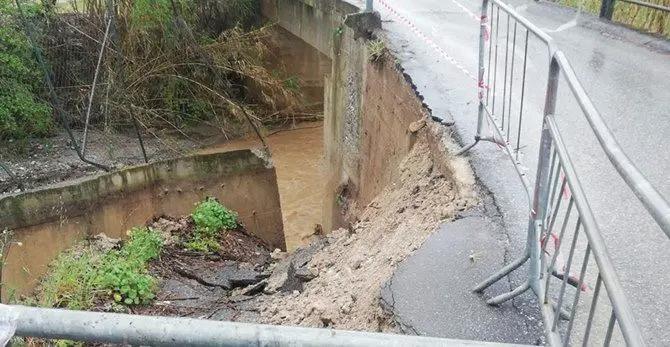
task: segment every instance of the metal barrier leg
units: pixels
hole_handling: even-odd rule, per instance
[[[566,309],[562,308],[561,307],[559,314],[560,319],[567,320],[569,320],[571,315],[570,314]],[[553,301],[551,301],[552,308],[553,308],[555,312],[558,311],[558,305]]]
[[[528,252],[526,252],[526,255],[518,259],[504,267],[500,270],[473,288],[473,292],[481,292],[510,273],[518,268],[526,262],[529,258]]]
[[[465,153],[474,147],[480,142],[481,138],[483,123],[485,114],[484,95],[486,88],[484,81],[485,67],[485,56],[487,24],[488,0],[483,0],[481,14],[480,27],[479,50],[478,89],[479,102],[478,111],[477,128],[475,138],[475,142],[461,149],[456,155],[459,156]]]
[[[474,147],[480,142],[480,140],[479,136],[475,136],[475,142],[461,149],[461,150],[456,153],[456,156],[459,156],[467,152]]]
[[[487,300],[487,304],[492,305],[498,305],[502,303],[520,295],[530,289],[530,281],[526,281],[525,283],[519,286],[510,292],[503,294]]]

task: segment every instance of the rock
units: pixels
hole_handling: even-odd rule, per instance
[[[303,267],[296,269],[296,271],[295,276],[303,282],[308,282],[312,280],[317,277],[309,268],[305,267]]]
[[[120,246],[122,241],[118,239],[111,238],[104,234],[105,233],[101,233],[91,238],[91,246],[95,249],[100,251],[104,253],[108,252]]]
[[[288,279],[288,269],[291,264],[290,260],[286,260],[278,264],[268,279],[268,283],[264,290],[265,293],[269,294],[273,294],[280,290],[280,289]]]
[[[328,239],[323,238],[314,241],[307,247],[297,249],[294,253],[290,255],[276,265],[272,273],[268,279],[268,283],[263,292],[269,294],[273,294],[278,291],[285,292],[290,292],[294,290],[302,291],[302,283],[313,279],[317,276],[307,269],[307,265],[312,259],[313,254],[321,250],[328,245]],[[280,254],[276,250],[273,254]]]
[[[313,254],[323,249],[328,243],[327,239],[323,238],[324,239],[319,239],[313,242],[308,246],[304,248],[299,248],[288,258],[292,260],[295,267],[298,268],[304,266],[311,261]]]
[[[241,268],[238,263],[231,261],[216,271],[212,272],[211,269],[199,269],[195,272],[197,276],[201,278],[207,285],[220,287],[228,290],[239,287],[243,287],[256,284],[262,281],[266,277],[253,269]]]
[[[253,296],[261,293],[264,289],[267,286],[268,282],[267,280],[263,280],[253,285],[249,286],[242,291],[240,295],[249,296]]]
[[[290,263],[287,271],[287,279],[279,289],[283,292],[291,292],[295,290],[302,291],[303,289],[302,281],[296,277],[296,269],[292,262]]]
[[[355,259],[351,264],[351,269],[356,270],[360,268],[362,263],[363,262],[359,259]]]
[[[284,292],[290,292],[294,290],[302,291],[302,281],[296,277],[296,270],[292,261],[289,260],[278,265],[273,273],[268,280],[268,284],[263,291],[268,294],[273,294],[279,291]]]
[[[409,130],[411,133],[415,133],[422,129],[426,124],[426,123],[425,119],[421,119],[410,124],[409,129]]]
[[[281,250],[277,248],[270,254],[272,260],[282,260],[289,256],[288,255],[286,252],[282,252]]]
[[[340,312],[344,314],[348,314],[351,313],[352,309],[353,309],[354,301],[351,296],[346,296],[339,298],[337,302],[340,308]]]

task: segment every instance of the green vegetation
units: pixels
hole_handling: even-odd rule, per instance
[[[219,203],[216,199],[210,197],[199,203],[194,210],[191,215],[195,223],[195,229],[191,239],[186,244],[186,248],[196,251],[214,251],[218,250],[219,246],[217,239],[219,232],[236,228],[238,215]]]
[[[0,0],[0,140],[7,139],[22,139],[35,136],[44,136],[52,130],[54,124],[50,107],[39,99],[38,95],[43,86],[43,76],[35,60],[31,44],[23,28],[18,11],[11,0]],[[26,14],[30,20],[43,14],[41,5],[33,1],[21,0]]]
[[[153,299],[157,281],[147,271],[147,261],[158,258],[163,246],[162,236],[155,230],[144,228],[134,228],[129,231],[130,240],[119,250],[113,250],[103,254],[97,253],[88,248],[81,251],[74,251],[61,254],[53,264],[50,274],[41,285],[37,299],[40,306],[51,307],[59,307],[71,309],[89,309],[93,307],[97,300],[113,299],[115,303],[126,305],[141,305],[150,304]]]
[[[95,280],[96,286],[104,290],[118,303],[129,305],[148,304],[153,300],[156,281],[146,270],[146,265],[149,260],[158,258],[163,246],[163,241],[160,233],[148,228],[133,228],[130,232],[130,241],[119,251],[112,251],[105,255]]]
[[[388,52],[388,49],[383,39],[379,38],[374,40],[369,41],[367,45],[368,51],[368,58],[370,62],[375,63],[382,62]]]
[[[615,6],[613,17],[613,21],[625,24],[635,28],[653,33],[660,34],[666,37],[670,37],[670,13],[622,2],[617,2]],[[598,15],[602,4],[602,0],[557,0],[561,4],[576,8],[581,8],[591,13]],[[659,4],[665,6],[670,6],[670,0],[643,0],[647,2]]]
[[[123,310],[123,306],[148,305],[154,300],[158,280],[148,273],[147,262],[159,258],[165,244],[162,235],[153,228],[137,227],[128,231],[129,240],[119,249],[113,249],[106,252],[101,252],[89,246],[76,248],[68,252],[62,253],[52,264],[49,275],[41,282],[35,304],[45,307],[56,307],[83,310],[91,309],[102,302],[112,302],[114,309]],[[195,207],[191,215],[196,225],[185,244],[188,249],[201,252],[211,252],[219,249],[218,236],[222,232],[236,228],[238,224],[236,213],[228,209],[213,198],[207,198]]]
[[[42,285],[38,302],[40,306],[49,307],[57,307],[73,309],[87,309],[92,307],[95,299],[96,291],[94,283],[97,276],[96,265],[101,261],[100,257],[93,254],[89,249],[79,254],[73,253],[63,253],[57,259],[54,264],[48,279]]]
[[[52,133],[57,121],[73,128],[84,126],[93,78],[97,72],[98,87],[92,101],[90,119],[92,127],[101,125],[105,130],[126,129],[135,123],[154,136],[164,136],[164,129],[176,129],[185,136],[187,127],[204,123],[222,130],[236,132],[245,131],[242,125],[252,121],[258,123],[276,121],[277,117],[288,117],[303,104],[298,80],[277,78],[265,66],[269,56],[267,44],[272,29],[262,26],[258,0],[120,0],[116,1],[100,0],[54,1],[48,0],[20,0],[25,15],[24,22],[12,0],[0,0],[0,140],[13,139],[13,147],[26,148],[32,139],[46,136]],[[48,71],[59,100],[57,113],[46,84],[43,69]],[[46,66],[38,66],[27,32],[36,32],[37,49]],[[108,39],[104,39],[110,2],[116,6]],[[99,71],[96,66],[102,42],[106,42]]]

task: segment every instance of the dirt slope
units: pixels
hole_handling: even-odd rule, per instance
[[[456,213],[477,202],[473,192],[474,178],[466,161],[432,149],[443,146],[430,146],[430,139],[445,136],[435,129],[424,128],[419,134],[415,146],[399,167],[400,179],[391,186],[386,188],[372,203],[360,209],[358,221],[348,230],[342,229],[329,233],[327,245],[313,256],[308,267],[317,277],[304,285],[304,291],[267,296],[260,299],[262,322],[268,323],[369,331],[393,331],[379,305],[380,288],[391,276],[397,264],[418,248],[427,237],[436,230],[436,226],[440,221],[453,219]]]

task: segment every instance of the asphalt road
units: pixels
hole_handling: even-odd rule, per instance
[[[593,16],[551,4],[520,0],[512,0],[510,4],[555,39],[559,49],[564,51],[585,88],[617,139],[638,167],[666,198],[670,198],[670,141],[666,140],[670,132],[670,51],[668,42],[600,21]],[[665,326],[670,320],[670,251],[670,242],[619,177],[605,156],[564,84],[559,89],[558,122],[626,293],[648,344],[655,346],[670,344],[670,331]],[[464,142],[471,142],[476,124],[476,84],[462,69],[476,75],[479,27],[472,15],[480,12],[480,2],[476,0],[385,0],[389,5],[453,58],[462,68],[441,56],[394,14],[376,3],[376,9],[381,12],[392,49],[432,109],[434,116],[455,121],[456,134]],[[480,180],[491,192],[502,214],[509,245],[510,258],[522,251],[525,238],[527,199],[508,159],[495,145],[484,143],[476,147],[469,155]],[[529,47],[526,120],[522,130],[522,159],[530,177],[534,177],[548,62],[546,48],[531,37]],[[516,284],[523,278],[523,274],[516,274],[511,281]],[[518,304],[527,305],[530,298],[523,297]],[[498,37],[505,38],[502,30]]]

